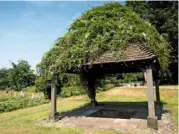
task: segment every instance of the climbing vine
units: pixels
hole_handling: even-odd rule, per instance
[[[64,72],[72,67],[89,62],[89,60],[93,60],[101,54],[107,51],[118,51],[120,57],[126,47],[128,41],[134,40],[135,41],[139,41],[145,44],[149,48],[158,56],[158,60],[163,70],[167,69],[169,62],[169,53],[170,51],[168,43],[166,41],[157,31],[151,24],[143,20],[135,13],[129,8],[122,6],[118,3],[110,3],[103,6],[94,7],[90,10],[85,12],[82,16],[74,21],[66,34],[62,37],[57,39],[54,44],[52,48],[44,55],[40,64],[38,65],[41,75],[49,76],[55,72]]]

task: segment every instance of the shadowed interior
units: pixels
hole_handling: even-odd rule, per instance
[[[94,117],[107,118],[116,118],[129,119],[133,117],[136,113],[136,111],[120,111],[112,110],[102,109],[88,116],[90,117]]]

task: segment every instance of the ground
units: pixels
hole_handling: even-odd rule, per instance
[[[125,132],[118,130],[101,130],[81,128],[59,127],[49,127],[39,126],[38,123],[39,122],[46,119],[49,112],[50,106],[50,104],[44,104],[44,105],[18,110],[1,114],[0,115],[0,126],[1,134],[14,134],[18,133],[19,134],[25,134],[23,133],[30,134],[45,134],[43,133],[52,134],[56,133],[63,134],[112,134],[125,133]],[[100,102],[120,102],[124,106],[129,107],[134,105],[139,106],[143,105],[144,104],[140,102],[146,102],[147,100],[146,93],[147,93],[145,88],[131,88],[127,87],[129,88],[115,88],[105,92],[97,94],[97,100]],[[161,89],[161,99],[164,105],[164,108],[168,109],[170,113],[172,116],[172,121],[175,125],[174,126],[175,133],[177,133],[178,111],[178,89]],[[89,101],[86,95],[82,96],[79,96],[62,99],[59,98],[57,103],[58,105],[58,111],[61,112],[65,113],[65,112],[84,107]],[[135,129],[130,132],[126,132],[129,133],[137,133]]]

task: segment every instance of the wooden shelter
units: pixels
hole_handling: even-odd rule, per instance
[[[147,121],[148,127],[152,128],[157,129],[158,126],[157,119],[155,111],[155,103],[154,94],[153,83],[155,80],[156,94],[156,101],[160,103],[159,87],[158,80],[158,70],[160,66],[159,65],[157,59],[157,55],[156,55],[148,48],[143,44],[142,44],[138,42],[136,43],[132,43],[128,44],[124,52],[121,56],[120,60],[115,60],[116,56],[118,53],[118,51],[114,52],[106,52],[100,55],[94,60],[90,60],[85,64],[83,64],[77,67],[75,67],[68,72],[73,73],[82,73],[86,76],[88,84],[89,98],[90,96],[92,106],[97,106],[98,104],[96,98],[95,81],[97,77],[97,76],[105,74],[124,73],[128,73],[143,72],[145,76],[145,80],[147,84],[148,96],[148,114]],[[51,84],[52,88],[52,93],[51,91],[52,99],[52,104],[50,118],[54,120],[55,120],[57,114],[56,113],[56,96],[55,79],[53,79]]]

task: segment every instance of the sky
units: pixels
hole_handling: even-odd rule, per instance
[[[67,32],[70,25],[74,20],[80,17],[82,13],[92,8],[93,7],[102,5],[108,2],[104,1],[99,2],[95,1],[89,2],[91,1],[82,1],[76,2],[78,1],[68,2],[59,1],[51,2],[52,1],[38,2],[33,1],[15,2],[0,2],[0,68],[4,67],[9,68],[11,67],[11,61],[16,63],[20,60],[24,60],[28,61],[34,71],[36,66],[41,60],[42,56],[53,46],[53,44],[58,37],[61,37]],[[119,2],[124,5],[126,3],[121,1]]]

